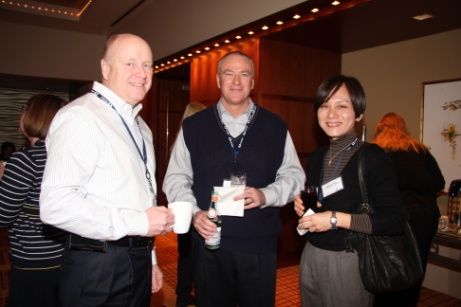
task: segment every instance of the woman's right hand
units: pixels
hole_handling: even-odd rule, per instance
[[[294,203],[294,207],[295,211],[298,215],[298,216],[302,217],[304,215],[305,207],[303,206],[303,202],[300,196],[300,194],[299,194],[295,196]]]

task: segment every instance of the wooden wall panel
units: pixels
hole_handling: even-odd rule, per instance
[[[316,117],[313,110],[313,104],[317,87],[330,75],[340,73],[341,65],[341,54],[315,49],[303,46],[265,39],[261,39],[260,46],[260,69],[259,92],[258,96],[259,104],[280,115],[288,124],[297,152],[304,166],[309,155],[315,148],[327,143],[327,139],[318,127]]]
[[[175,140],[184,111],[186,106],[189,102],[189,81],[166,80],[155,78],[152,89],[148,94],[146,98],[147,102],[143,107],[141,116],[144,118],[151,129],[153,134],[157,168],[156,175],[158,191],[158,203],[162,205],[167,205],[166,197],[161,190],[169,159],[169,151],[172,144]]]

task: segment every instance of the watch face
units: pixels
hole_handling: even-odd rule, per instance
[[[336,229],[337,227],[336,228],[337,221],[336,212],[332,212],[332,216],[330,218],[330,222],[332,226],[332,229]]]

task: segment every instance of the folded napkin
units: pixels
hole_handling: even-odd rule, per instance
[[[303,236],[302,235],[306,234],[309,230],[307,228],[305,229],[300,229],[298,224],[297,230],[299,234],[299,235]],[[306,216],[316,213],[311,209],[309,208],[303,216],[303,217]]]
[[[238,186],[232,186],[226,187],[214,187],[215,192],[218,193],[218,204],[217,202],[219,212],[221,215],[243,217],[244,215],[244,199],[236,201],[232,200],[235,196],[243,193],[245,186],[242,185]]]

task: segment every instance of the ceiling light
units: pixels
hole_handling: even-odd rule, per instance
[[[411,18],[418,20],[418,21],[422,21],[428,19],[435,17],[434,16],[426,13],[425,14],[417,15]]]
[[[331,4],[335,6],[340,4],[340,1],[333,1]]]
[[[234,38],[239,39],[243,38],[239,35],[238,35]]]
[[[318,8],[315,8],[311,9],[312,14],[313,13],[315,13],[319,12],[319,9]]]
[[[203,49],[207,51],[210,50],[210,46],[209,48],[208,46]]]
[[[227,44],[228,43],[230,43],[230,40],[226,39],[224,42]]]
[[[293,19],[298,19],[302,17],[298,14],[297,14],[293,16]]]
[[[277,21],[276,24],[279,25],[283,25],[283,21]]]
[[[22,12],[27,11],[28,13],[32,13],[46,16],[73,20],[78,22],[79,18],[92,2],[94,0],[86,0],[86,3],[80,11],[78,9],[70,8],[58,5],[48,4],[42,4],[39,6],[34,5],[34,1],[30,0],[26,0],[16,1],[12,0],[8,1],[4,0],[0,0],[0,4],[5,5],[4,8]]]
[[[268,30],[270,28],[266,25],[265,25],[260,29],[264,30]]]

